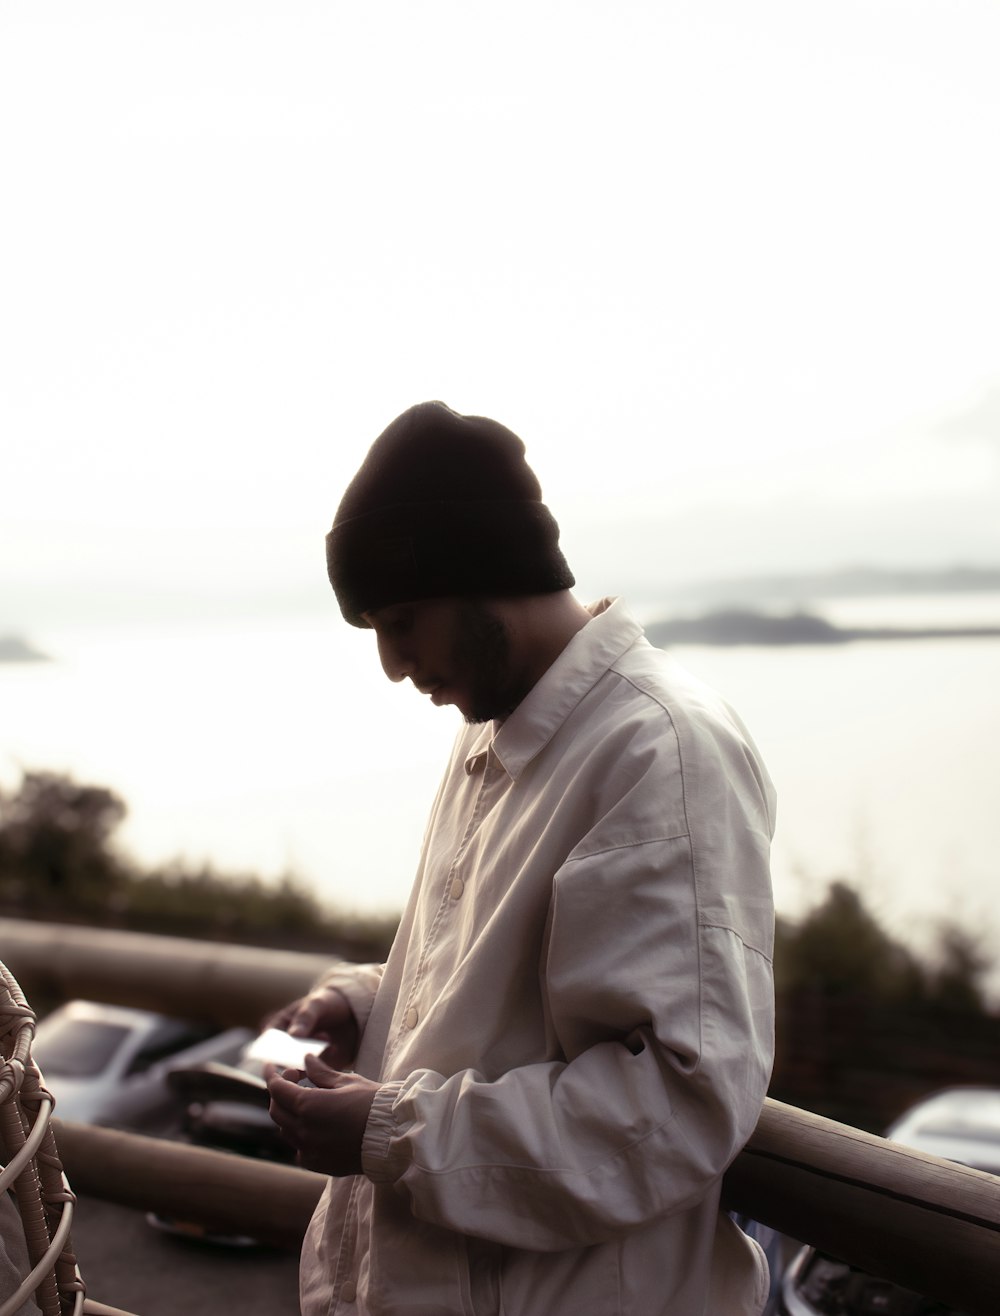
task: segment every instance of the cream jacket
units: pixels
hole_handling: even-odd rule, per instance
[[[767,862],[774,811],[771,785],[745,729],[722,701],[647,642],[622,603],[605,601],[504,725],[463,728],[431,814],[413,893],[385,968],[337,966],[324,978],[346,991],[364,1031],[355,1069],[381,1083],[365,1132],[362,1177],[330,1181],[310,1227],[303,1254],[300,1299],[305,1316],[757,1316],[767,1292],[767,1268],[760,1251],[718,1209],[720,1177],[755,1127],[767,1087],[773,1046],[772,906]]]

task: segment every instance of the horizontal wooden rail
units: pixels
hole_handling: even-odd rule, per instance
[[[725,1177],[726,1204],[796,1239],[811,1243],[853,1265],[976,1316],[995,1316],[1000,1309],[1000,1179],[892,1144],[852,1128],[768,1099],[754,1135]],[[59,997],[83,996],[211,1019],[221,1025],[252,1024],[268,1011],[299,995],[328,963],[326,957],[0,919],[0,953],[27,993],[42,990]],[[296,1248],[324,1180],[307,1172],[202,1149],[56,1122],[57,1138],[70,1181],[75,1190]]]
[[[727,1173],[724,1186],[726,1204],[798,1240],[809,1243],[865,1271],[942,1302],[971,1316],[996,1316],[1000,1309],[1000,1178],[931,1156],[768,1098],[753,1136]]]
[[[797,1239],[810,1242],[856,1266],[948,1304],[972,1316],[996,1316],[1000,1291],[1000,1180],[769,1100],[753,1137],[725,1177],[726,1204]],[[274,1245],[296,1250],[326,1180],[311,1172],[191,1146],[55,1120],[57,1142],[70,1183],[77,1192],[191,1221],[221,1232],[246,1234]]]
[[[301,995],[330,963],[331,957],[163,936],[0,918],[0,958],[10,969],[30,1002],[36,997],[65,1000],[76,997],[155,1010],[225,1026],[256,1026],[264,1015]]]
[[[270,1245],[297,1251],[326,1181],[325,1177],[302,1169],[141,1135],[54,1119],[53,1126],[63,1168],[74,1192],[202,1225],[217,1233],[248,1235]]]

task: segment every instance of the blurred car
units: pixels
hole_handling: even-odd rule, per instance
[[[268,1065],[301,1068],[304,1054],[322,1052],[327,1043],[292,1038],[278,1030],[268,1029],[264,1033],[247,1037],[232,1063],[214,1058],[174,1065],[168,1081],[184,1108],[181,1132],[185,1139],[197,1145],[236,1152],[255,1158],[291,1163],[295,1160],[295,1151],[282,1136],[268,1113],[269,1099],[265,1075]]]
[[[963,1316],[958,1310],[867,1274],[808,1246],[798,1252],[785,1272],[778,1316]],[[994,1174],[1000,1174],[1000,1088],[962,1087],[944,1090],[915,1105],[890,1126],[885,1137],[915,1149]]]
[[[178,1120],[184,1109],[167,1079],[172,1068],[235,1057],[253,1033],[243,1028],[223,1031],[144,1010],[76,1000],[57,1008],[38,1023],[31,1052],[47,1087],[55,1099],[55,1115],[66,1120],[144,1130],[168,1126]]]

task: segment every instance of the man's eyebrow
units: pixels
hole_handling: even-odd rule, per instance
[[[412,620],[414,613],[413,605],[405,604],[391,605],[361,614],[363,620],[371,626],[392,627]]]

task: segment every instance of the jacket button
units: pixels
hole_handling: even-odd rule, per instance
[[[355,1301],[357,1293],[357,1288],[355,1282],[347,1279],[341,1287],[340,1294],[340,1300],[344,1302],[351,1303]]]
[[[451,883],[450,892],[450,896],[453,901],[459,900],[464,892],[464,882],[460,877],[455,877]]]
[[[419,1013],[416,1007],[410,1007],[406,1013],[405,1020],[406,1027],[411,1030],[415,1028],[419,1019]]]

